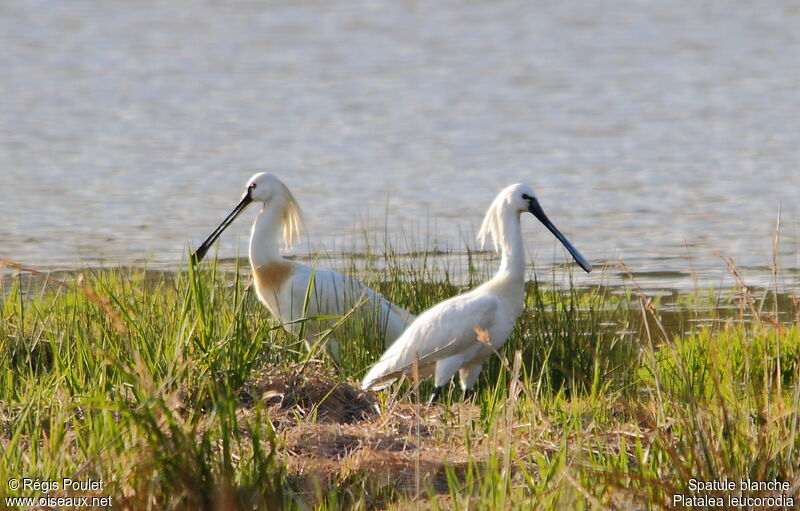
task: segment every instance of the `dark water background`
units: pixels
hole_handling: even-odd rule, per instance
[[[256,170],[273,170],[294,190],[306,213],[307,232],[298,251],[361,251],[365,238],[381,249],[385,230],[399,248],[462,250],[472,240],[486,208],[498,190],[511,182],[529,182],[556,224],[595,262],[624,260],[647,286],[671,288],[731,284],[721,254],[734,257],[751,284],[769,285],[773,229],[782,207],[781,286],[792,291],[800,288],[797,212],[800,180],[800,8],[796,2],[598,1],[370,2],[288,1],[14,0],[0,5],[0,256],[44,269],[146,263],[158,267],[178,267],[187,247],[203,240],[236,202],[248,177]],[[525,237],[539,266],[565,261],[564,254],[532,217],[524,219]],[[244,254],[252,211],[220,240],[220,256]],[[620,269],[611,267],[580,282],[620,279]]]

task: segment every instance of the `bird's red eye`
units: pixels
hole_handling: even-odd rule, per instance
[[[257,184],[255,183],[251,183],[249,186],[250,189],[255,189],[257,186]]]

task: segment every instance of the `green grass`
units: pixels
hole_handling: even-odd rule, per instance
[[[506,346],[484,367],[472,405],[460,405],[463,396],[454,384],[434,412],[416,404],[432,389],[428,381],[417,388],[407,383],[377,397],[383,416],[358,425],[325,426],[317,417],[318,405],[310,413],[278,416],[268,396],[246,394],[265,373],[307,371],[353,385],[382,352],[371,325],[348,320],[337,332],[343,358],[337,366],[325,358],[308,363],[307,346],[284,332],[257,301],[246,272],[212,263],[170,274],[140,269],[90,270],[57,278],[21,272],[0,282],[0,497],[37,495],[8,489],[10,478],[101,478],[117,509],[519,509],[668,508],[674,493],[688,494],[689,479],[777,479],[800,485],[798,422],[800,351],[799,309],[790,297],[767,292],[754,299],[748,289],[701,291],[669,301],[651,300],[634,285],[629,289],[579,288],[550,274],[529,282],[525,310]],[[408,255],[387,250],[385,254],[364,253],[317,263],[353,274],[415,314],[488,278],[497,262],[485,252],[464,254],[466,269],[450,267],[453,256],[423,251]],[[314,477],[292,465],[294,428],[311,428],[313,435],[333,434],[340,448],[342,432],[367,438],[380,432],[404,438],[415,445],[406,458],[390,450],[381,463],[348,451]]]

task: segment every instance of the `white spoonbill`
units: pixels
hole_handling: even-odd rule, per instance
[[[397,339],[405,328],[415,317],[360,282],[334,271],[314,268],[285,259],[279,252],[279,236],[288,247],[299,235],[302,220],[299,205],[284,183],[271,173],[257,173],[249,180],[243,197],[226,218],[199,247],[192,258],[198,262],[202,260],[211,246],[222,233],[251,202],[261,202],[263,206],[252,227],[249,249],[249,257],[258,298],[291,334],[301,335],[301,319],[322,316],[344,316],[355,306],[363,302],[358,311],[362,318],[372,321],[369,325],[376,324],[386,347]],[[317,338],[338,320],[306,321],[304,341],[311,347],[310,341]],[[328,347],[335,360],[339,360],[338,344],[332,336],[328,336]],[[314,283],[306,306],[306,297],[313,274]]]
[[[435,390],[430,399],[431,403],[436,400],[442,388],[458,371],[462,390],[467,391],[472,389],[487,358],[505,343],[524,307],[524,282],[526,262],[520,223],[521,213],[528,211],[540,220],[564,245],[578,264],[587,272],[591,272],[591,264],[580,254],[547,217],[530,187],[523,184],[514,184],[502,190],[492,203],[485,216],[478,237],[481,244],[485,243],[487,235],[491,235],[495,249],[502,254],[500,268],[493,278],[470,292],[450,298],[423,312],[387,350],[362,380],[362,388],[378,390],[386,387],[403,374],[410,375],[417,359],[420,378],[435,377]],[[488,332],[490,346],[477,335]]]

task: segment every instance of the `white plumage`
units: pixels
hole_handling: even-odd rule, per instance
[[[286,330],[298,336],[304,328],[304,340],[310,345],[339,319],[300,322],[302,319],[323,316],[343,316],[360,304],[357,313],[367,325],[374,325],[376,334],[382,337],[386,346],[394,341],[414,318],[411,314],[360,282],[335,271],[314,268],[285,259],[279,252],[279,239],[289,246],[298,237],[302,221],[300,208],[288,188],[274,175],[260,172],[251,178],[241,201],[222,223],[196,251],[194,258],[199,262],[222,232],[251,202],[263,202],[263,207],[252,227],[249,256],[257,294],[260,300],[283,325]],[[333,336],[328,336],[328,346],[335,359],[339,358],[338,344]],[[310,295],[306,298],[313,275],[314,284]]]
[[[478,237],[482,244],[491,235],[496,250],[502,254],[500,269],[493,278],[470,292],[450,298],[423,312],[387,350],[362,380],[362,389],[382,389],[404,374],[410,375],[417,359],[420,377],[424,378],[433,377],[436,389],[430,401],[435,400],[441,389],[458,371],[462,389],[469,390],[474,386],[485,360],[505,343],[524,307],[525,254],[521,233],[520,214],[527,211],[532,213],[562,242],[585,272],[591,271],[591,266],[549,220],[540,206],[533,191],[526,184],[515,184],[504,189],[494,200],[486,214]]]

